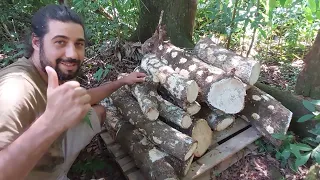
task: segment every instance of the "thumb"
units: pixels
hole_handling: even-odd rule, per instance
[[[48,77],[48,89],[53,89],[59,86],[58,77],[56,72],[52,67],[48,66],[46,66],[46,69],[45,67]]]

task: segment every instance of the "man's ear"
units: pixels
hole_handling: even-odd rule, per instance
[[[36,34],[32,33],[32,38],[31,36],[32,40],[31,38],[32,46],[34,49],[35,50],[39,51],[40,49],[40,38],[35,35]]]

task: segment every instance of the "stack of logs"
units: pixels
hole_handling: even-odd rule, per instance
[[[145,42],[142,48],[144,56],[140,64],[134,71],[143,72],[148,75],[145,82],[122,87],[110,96],[112,104],[107,110],[107,127],[109,131],[120,145],[129,152],[147,179],[178,179],[186,175],[193,160],[205,154],[211,144],[213,131],[221,131],[233,124],[238,115],[252,124],[268,139],[275,145],[282,143],[272,138],[271,133],[286,133],[290,122],[292,113],[271,96],[254,86],[260,75],[260,63],[255,60],[242,57],[217,45],[208,37],[201,39],[196,45],[192,54],[175,46],[168,41],[163,41],[163,31],[160,26],[153,36]],[[117,78],[121,78],[126,74],[122,74]]]

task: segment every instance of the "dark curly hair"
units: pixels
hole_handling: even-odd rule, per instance
[[[64,22],[71,22],[79,24],[82,26],[84,31],[85,31],[84,24],[80,16],[75,12],[68,7],[64,5],[60,5],[52,4],[41,8],[33,15],[31,23],[31,32],[26,40],[25,49],[25,57],[30,58],[34,50],[31,43],[32,33],[40,39],[41,43],[43,42],[43,38],[48,32],[48,24],[49,20],[56,20]]]

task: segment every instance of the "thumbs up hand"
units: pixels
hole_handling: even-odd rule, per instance
[[[72,127],[80,122],[84,117],[91,107],[90,103],[91,97],[87,93],[86,89],[82,88],[78,82],[74,81],[70,81],[63,84],[59,86],[58,76],[55,70],[47,65],[46,70],[48,77],[47,100],[47,102],[45,113],[48,118],[53,122],[49,123],[60,130],[64,131]]]

